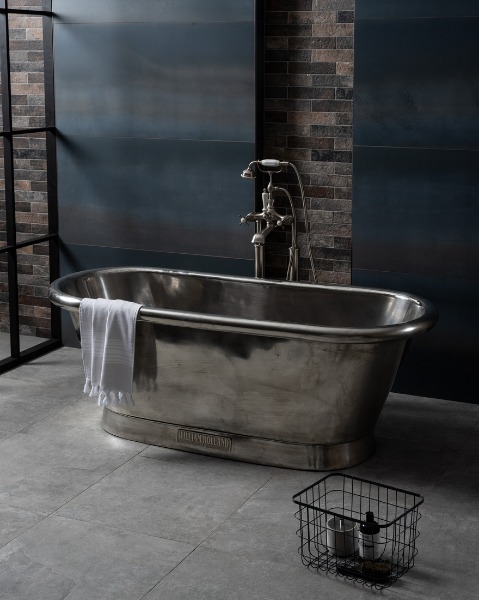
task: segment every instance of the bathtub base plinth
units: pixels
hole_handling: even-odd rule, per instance
[[[342,469],[356,465],[368,459],[375,451],[374,434],[350,442],[338,444],[304,444],[284,442],[274,440],[190,427],[124,415],[105,407],[103,411],[102,424],[103,429],[113,435],[133,441],[233,460],[280,467],[313,471]]]

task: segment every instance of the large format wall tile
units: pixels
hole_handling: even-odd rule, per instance
[[[57,22],[66,22],[87,23],[104,22],[113,23],[124,22],[193,21],[197,22],[212,21],[245,21],[254,19],[255,0],[80,0],[53,0],[53,9]]]
[[[440,19],[380,19],[358,20],[355,27],[354,145],[479,149],[479,109],[478,105],[479,71],[476,64],[479,53],[479,18],[444,18]]]
[[[479,281],[471,279],[462,279],[450,277],[431,277],[400,273],[384,272],[353,269],[353,284],[357,285],[397,290],[422,296],[434,303],[439,312],[439,320],[435,328],[426,334],[414,339],[402,362],[393,388],[395,392],[474,403],[478,403],[477,390],[477,366],[479,362],[479,314],[477,308],[479,304]]]
[[[117,248],[70,244],[61,243],[60,252],[60,267],[62,276],[78,271],[92,269],[112,267],[147,267],[184,270],[196,272],[233,275],[248,277],[254,277],[254,250],[251,244],[251,259],[235,259],[211,256],[205,256],[190,254],[184,254]]]
[[[479,185],[478,153],[466,151],[422,150],[415,149],[354,147],[353,234],[354,243],[353,268],[418,273],[441,276],[479,278],[479,203],[477,197]]]
[[[369,18],[432,17],[465,16],[475,16],[479,15],[479,5],[477,0],[365,0],[356,0],[355,5],[356,15],[356,19]]]
[[[62,276],[79,271],[98,268],[135,266],[185,270],[196,272],[201,272],[234,275],[248,277],[254,277],[254,252],[252,244],[250,250],[252,256],[249,260],[187,254],[180,254],[128,249],[69,244],[61,244],[60,259],[60,270]],[[62,310],[62,340],[65,346],[79,348],[80,345],[68,312]]]
[[[255,107],[254,22],[236,23],[168,23],[55,25],[55,79],[57,128],[64,134],[240,141],[255,141]]]
[[[254,183],[240,179],[240,173],[254,157],[254,144],[123,138],[63,137],[58,149],[58,168],[60,233],[64,242],[69,243],[240,258],[251,258],[251,227],[239,226],[239,213],[245,214],[254,208]]]

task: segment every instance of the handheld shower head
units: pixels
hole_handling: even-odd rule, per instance
[[[278,160],[268,159],[264,159],[262,160],[256,160],[251,162],[246,169],[242,172],[241,177],[247,179],[256,179],[256,172],[252,170],[252,165],[256,165],[256,169],[258,169],[262,172],[265,172],[270,174],[274,173],[278,173],[282,171],[284,166],[289,164]]]
[[[252,170],[250,165],[241,173],[241,177],[247,179],[255,179],[256,175],[255,174]]]

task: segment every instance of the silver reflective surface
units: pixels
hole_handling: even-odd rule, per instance
[[[134,384],[135,409],[109,408],[104,411],[104,429],[120,436],[191,451],[266,464],[307,469],[342,468],[366,460],[374,450],[373,429],[394,379],[407,339],[429,330],[438,318],[430,302],[406,294],[349,287],[321,286],[151,269],[129,268],[86,271],[65,277],[52,284],[50,295],[52,301],[70,311],[77,328],[79,300],[84,297],[120,298],[143,304],[137,326]],[[188,442],[178,434],[178,429],[193,430]],[[190,440],[206,440],[212,443],[193,445]],[[230,439],[232,443],[217,441],[214,436]]]

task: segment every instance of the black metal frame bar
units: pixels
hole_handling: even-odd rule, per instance
[[[255,0],[255,160],[263,159],[264,123],[264,91],[265,51],[265,7],[264,0]],[[262,205],[263,177],[255,177],[255,211],[261,210]]]
[[[37,11],[8,8],[8,0],[2,0],[0,4],[0,63],[2,87],[3,130],[0,135],[3,139],[4,150],[6,219],[7,245],[0,247],[0,254],[7,253],[11,356],[0,361],[0,374],[61,346],[61,316],[59,307],[52,306],[51,319],[51,338],[25,351],[20,351],[19,309],[18,304],[18,275],[17,250],[30,245],[49,242],[49,254],[50,280],[55,280],[60,276],[59,267],[59,251],[56,148],[57,131],[55,125],[53,52],[53,23],[52,0],[42,0],[42,10]],[[9,35],[8,14],[36,16],[43,17],[45,113],[45,127],[26,129],[13,129],[12,122]],[[48,234],[19,242],[16,237],[13,140],[15,136],[45,132],[46,139],[48,216]]]

